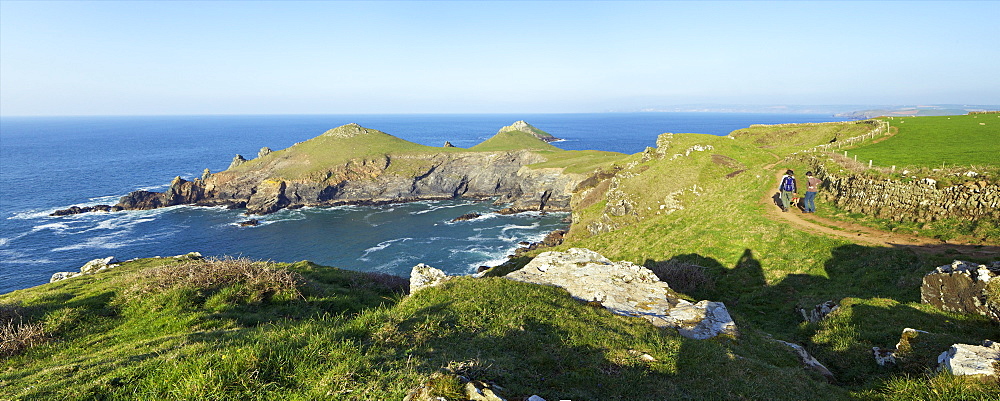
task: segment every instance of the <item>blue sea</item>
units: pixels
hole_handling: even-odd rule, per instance
[[[260,148],[282,149],[319,135],[329,129],[352,122],[425,145],[441,146],[446,140],[459,147],[470,147],[492,136],[502,127],[521,119],[566,141],[554,143],[565,150],[593,149],[634,154],[654,145],[657,135],[666,132],[723,135],[751,124],[840,121],[829,115],[789,114],[681,113],[598,113],[592,114],[384,115],[151,116],[133,117],[0,117],[0,294],[46,283],[54,272],[77,270],[89,260],[113,255],[118,260],[199,252],[206,256],[228,256],[285,262],[305,260],[346,269],[383,272],[407,277],[413,265],[422,262],[454,274],[473,274],[479,266],[500,264],[522,242],[540,241],[550,231],[567,227],[567,213],[497,215],[491,202],[456,200],[376,206],[350,206],[288,210],[259,218],[261,226],[240,228],[237,223],[248,218],[238,210],[182,206],[154,210],[48,217],[51,212],[74,205],[115,204],[120,196],[139,189],[162,191],[175,175],[192,180],[206,168],[216,172],[227,168],[235,153],[254,158]],[[452,224],[451,219],[470,212],[483,213],[483,218]]]

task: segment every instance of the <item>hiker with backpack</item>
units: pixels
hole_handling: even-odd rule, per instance
[[[814,177],[812,172],[806,172],[807,180],[807,190],[804,199],[804,213],[815,213],[815,202],[814,200],[817,193],[818,187],[823,181],[821,179]]]
[[[782,211],[787,212],[788,211],[793,197],[797,191],[797,187],[793,172],[790,168],[782,177],[779,188]]]

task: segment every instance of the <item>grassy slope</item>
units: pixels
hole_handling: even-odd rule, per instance
[[[570,173],[591,173],[595,168],[612,163],[625,155],[619,153],[595,151],[568,151],[562,150],[540,139],[533,134],[519,131],[512,131],[500,133],[469,149],[424,146],[395,137],[377,130],[363,129],[364,134],[347,137],[337,136],[336,134],[361,128],[345,126],[333,129],[322,135],[286,149],[273,152],[267,156],[249,161],[231,171],[238,173],[243,173],[262,168],[272,168],[272,176],[285,179],[306,179],[323,177],[330,168],[340,166],[352,161],[381,158],[386,156],[455,154],[466,152],[492,152],[530,150],[545,156],[549,161],[533,166],[537,168],[563,168]],[[424,171],[429,161],[411,157],[395,159],[390,171],[404,175],[412,171]]]
[[[724,300],[742,330],[739,339],[686,340],[669,330],[658,330],[640,320],[616,316],[571,300],[562,290],[494,279],[464,279],[402,299],[364,275],[302,263],[283,266],[304,276],[301,299],[285,291],[263,296],[246,295],[249,284],[239,282],[212,289],[177,287],[135,298],[129,290],[144,280],[152,266],[169,260],[142,260],[108,272],[0,295],[0,304],[21,304],[29,322],[42,322],[54,340],[0,362],[0,393],[19,398],[180,398],[397,399],[442,366],[474,378],[493,380],[508,388],[510,398],[538,393],[547,399],[845,399],[851,396],[875,399],[1000,399],[994,383],[979,385],[943,375],[931,377],[921,366],[879,368],[870,358],[870,346],[892,347],[905,326],[933,332],[937,344],[973,343],[998,336],[997,326],[981,317],[947,313],[919,304],[919,280],[931,267],[951,261],[945,256],[926,256],[899,249],[867,247],[801,232],[766,218],[759,200],[775,187],[773,171],[761,168],[798,147],[829,141],[831,135],[847,135],[853,126],[838,128],[762,128],[728,137],[676,135],[665,159],[634,164],[621,184],[635,203],[638,216],[617,218],[630,225],[609,233],[589,237],[576,229],[565,247],[584,246],[610,257],[652,265],[681,262],[700,265],[703,279],[687,293],[694,299]],[[835,373],[841,386],[830,385],[817,376],[804,371],[791,353],[767,339],[767,335],[803,344]],[[794,306],[808,307],[829,299],[841,301],[842,308],[821,324],[803,324]],[[685,208],[664,215],[658,205],[672,192]],[[714,149],[668,160],[694,144],[712,145]],[[601,213],[603,201],[578,213],[583,223]],[[644,363],[628,350],[651,354],[657,361]],[[641,160],[637,154],[617,164]]]
[[[21,303],[29,320],[40,321],[50,328],[52,341],[0,362],[0,393],[15,399],[397,399],[443,366],[474,379],[487,379],[501,383],[512,398],[538,394],[550,399],[654,400],[671,398],[698,399],[840,399],[846,394],[801,371],[795,356],[751,330],[738,340],[687,341],[672,331],[656,329],[641,319],[617,316],[576,301],[560,289],[497,279],[462,279],[403,298],[364,274],[305,264],[271,266],[301,273],[298,291],[261,292],[261,280],[237,277],[207,285],[148,285],[151,270],[165,264],[178,270],[180,261],[155,259],[133,262],[107,272],[1,295],[0,304]],[[631,350],[652,355],[656,361],[640,360]],[[203,264],[196,267],[210,271],[214,265]]]
[[[873,160],[875,165],[886,167],[894,165],[901,167],[908,166],[935,167],[961,165],[996,165],[997,154],[1000,154],[1000,114],[982,114],[978,115],[919,117],[896,117],[890,120],[890,126],[898,128],[898,134],[882,142],[857,149],[850,152],[857,155],[859,160]]]
[[[670,160],[641,163],[628,170],[639,175],[621,182],[637,204],[639,217],[621,217],[639,222],[615,231],[593,236],[574,229],[574,238],[560,248],[585,247],[601,251],[607,257],[649,265],[683,262],[703,266],[708,283],[690,293],[695,298],[725,301],[742,327],[758,328],[777,337],[803,344],[831,369],[838,378],[860,394],[883,391],[886,385],[920,387],[927,383],[916,370],[912,379],[898,379],[899,370],[883,369],[874,364],[869,351],[872,346],[891,347],[897,342],[903,328],[912,327],[946,335],[947,341],[973,343],[998,336],[997,326],[981,317],[950,314],[919,304],[919,287],[922,276],[933,267],[952,261],[948,256],[924,256],[907,250],[858,246],[845,241],[805,233],[764,217],[766,206],[758,201],[775,189],[774,172],[790,165],[779,164],[769,171],[761,167],[777,161],[771,154],[782,154],[801,146],[829,142],[830,127],[820,127],[803,137],[788,138],[804,128],[757,128],[736,133],[736,139],[689,135],[676,136],[670,152],[696,143],[712,145],[716,149]],[[819,325],[803,324],[794,307],[810,307],[830,299],[845,303],[837,318]],[[685,208],[666,215],[657,213],[663,195],[678,189],[691,188],[697,183],[698,191],[686,191],[679,197]],[[728,155],[750,169],[730,179],[724,176],[735,168],[713,161],[712,153]],[[583,223],[599,214],[593,211],[580,214]],[[780,143],[798,143],[794,148]]]

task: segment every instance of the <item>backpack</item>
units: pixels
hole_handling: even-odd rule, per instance
[[[781,188],[782,191],[786,191],[793,192],[795,191],[795,182],[793,177],[789,176],[785,176],[782,181]]]

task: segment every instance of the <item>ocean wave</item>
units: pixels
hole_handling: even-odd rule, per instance
[[[371,271],[392,273],[393,272],[400,271],[399,267],[409,264],[416,265],[419,258],[418,256],[409,254],[395,258],[392,260],[382,264],[372,267]]]
[[[51,249],[52,252],[57,252],[84,249],[116,249],[143,243],[147,243],[174,235],[178,230],[158,233],[148,235],[138,238],[124,238],[127,233],[122,232],[114,233],[108,235],[91,237],[87,238],[82,242],[75,244]]]
[[[539,228],[540,224],[537,222],[535,222],[527,226],[523,225],[511,224],[507,224],[501,227],[500,233],[505,234],[509,231],[516,230],[522,231],[525,230],[533,230]]]
[[[424,214],[437,211],[439,210],[456,208],[463,207],[475,204],[475,202],[470,201],[466,201],[458,203],[453,204],[441,205],[437,205],[434,203],[438,203],[441,201],[424,201],[420,202],[414,202],[414,204],[420,204],[427,205],[431,206],[427,209],[410,212],[411,215],[417,215]]]
[[[408,241],[414,239],[409,237],[404,237],[391,240],[384,241],[372,247],[365,249],[362,255],[357,259],[366,261],[370,259],[366,258],[369,254],[383,250],[392,245],[398,242],[400,243]]]

